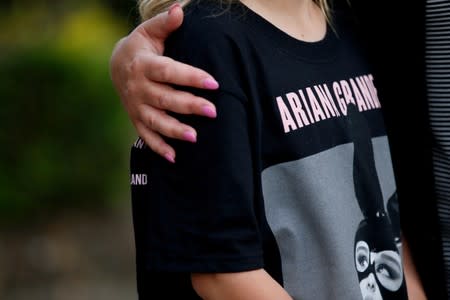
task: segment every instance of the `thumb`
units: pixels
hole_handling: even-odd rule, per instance
[[[139,26],[143,33],[153,40],[160,40],[164,41],[168,36],[182,24],[184,15],[182,8],[180,4],[176,3],[171,6],[168,11],[159,14],[144,22]]]
[[[176,3],[171,6],[168,11],[167,16],[166,26],[170,32],[169,33],[175,30],[180,27],[183,21],[184,15],[183,9],[179,3]]]

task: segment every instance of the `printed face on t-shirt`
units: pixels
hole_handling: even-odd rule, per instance
[[[362,233],[355,245],[355,264],[357,271],[360,284],[360,288],[363,300],[378,300],[395,299],[397,293],[400,289],[403,283],[403,271],[401,259],[399,252],[391,247],[383,247],[381,242],[379,245],[372,244],[371,247],[365,240]],[[366,231],[361,227],[359,233]]]

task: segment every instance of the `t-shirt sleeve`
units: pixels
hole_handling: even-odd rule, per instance
[[[131,160],[132,195],[137,255],[145,261],[146,268],[151,271],[172,272],[235,272],[262,268],[262,245],[254,209],[254,159],[252,153],[250,121],[247,104],[239,87],[239,71],[234,60],[237,51],[226,38],[214,37],[207,48],[205,38],[197,40],[197,36],[183,30],[183,38],[173,39],[166,52],[175,59],[207,69],[212,75],[223,79],[219,90],[214,92],[192,91],[212,101],[216,106],[218,115],[216,119],[211,119],[194,116],[175,116],[198,130],[197,143],[182,142],[174,140],[169,141],[177,151],[176,163],[172,164],[147,149],[132,148]],[[133,183],[133,176],[146,177],[146,185]],[[182,43],[187,37],[190,41],[189,46]]]

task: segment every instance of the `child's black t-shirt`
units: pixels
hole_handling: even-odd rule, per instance
[[[263,268],[282,285],[294,299],[367,299],[406,299],[404,278],[400,255],[401,246],[395,183],[375,80],[346,21],[337,15],[322,41],[310,43],[297,40],[277,28],[255,13],[237,4],[228,8],[206,1],[195,2],[187,8],[183,26],[171,36],[166,45],[166,55],[209,72],[221,83],[218,91],[189,90],[212,101],[217,107],[217,119],[180,115],[175,116],[198,130],[198,142],[194,144],[173,140],[169,141],[177,151],[176,164],[171,164],[148,149],[140,138],[133,146],[131,156],[131,176],[133,215],[135,234],[139,299],[157,299],[157,294],[162,293],[164,299],[198,299],[190,284],[190,272],[239,272]]]

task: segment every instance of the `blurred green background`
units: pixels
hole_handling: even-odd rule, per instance
[[[0,5],[0,218],[0,300],[21,300],[136,299],[134,271],[134,250],[129,195],[128,156],[135,134],[110,81],[108,63],[114,44],[135,26],[137,18],[136,1],[118,0],[65,0],[51,1],[1,0]]]

